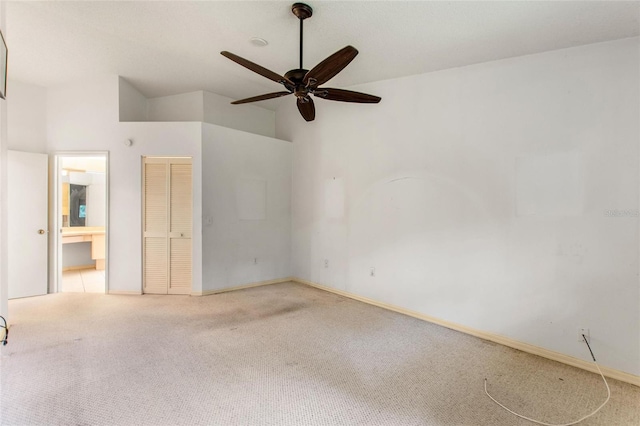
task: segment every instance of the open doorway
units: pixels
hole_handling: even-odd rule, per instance
[[[65,153],[55,155],[55,214],[57,237],[54,244],[55,286],[54,292],[65,292],[107,293],[108,187],[108,153]]]

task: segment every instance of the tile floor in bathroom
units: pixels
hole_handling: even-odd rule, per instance
[[[61,290],[63,292],[74,292],[97,293],[105,293],[105,270],[87,269],[81,269],[79,270],[75,270],[63,271]]]

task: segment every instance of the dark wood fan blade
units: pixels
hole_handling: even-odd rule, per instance
[[[285,83],[293,86],[293,83],[283,76],[282,76],[259,65],[252,62],[227,51],[222,51],[221,54],[231,60],[252,71],[278,83],[285,84]]]
[[[381,98],[377,96],[367,94],[353,91],[330,88],[319,88],[315,90],[314,95],[324,99],[336,101],[360,103],[376,103],[380,102]]]
[[[324,60],[309,71],[308,71],[303,80],[303,83],[309,87],[314,88],[325,83],[340,72],[343,69],[358,55],[358,50],[351,46],[346,46],[346,47],[338,51]]]
[[[271,99],[291,94],[291,92],[286,91],[283,91],[279,92],[270,93],[262,95],[261,95],[231,102],[232,105],[241,104],[259,101]]]
[[[307,122],[315,120],[315,108],[313,100],[308,96],[302,99],[298,98],[297,103],[298,109],[300,113]]]

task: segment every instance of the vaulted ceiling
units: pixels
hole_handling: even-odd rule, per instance
[[[6,38],[9,49],[9,79],[47,87],[98,74],[112,73],[123,76],[149,98],[205,89],[235,99],[281,90],[281,86],[247,70],[220,55],[219,51],[228,50],[281,74],[298,66],[299,23],[290,11],[293,1],[172,1],[96,2],[92,1],[38,2],[8,1],[6,5]],[[342,87],[568,47],[635,36],[640,34],[640,2],[542,1],[463,2],[399,1],[308,1],[314,10],[313,17],[305,21],[304,66],[309,69],[327,56],[350,43],[361,53],[346,69],[332,80],[332,86]],[[261,37],[270,43],[265,47],[257,47],[250,42],[250,37]],[[255,105],[275,109],[282,100],[272,100]]]

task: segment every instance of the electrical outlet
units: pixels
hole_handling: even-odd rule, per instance
[[[584,342],[586,337],[586,341],[587,343],[591,343],[590,338],[590,330],[587,328],[579,328],[578,331],[578,341],[580,342]]]
[[[326,259],[324,261],[324,267],[327,268],[329,267],[329,261],[330,260]]]
[[[370,268],[370,276],[373,277],[375,276],[375,268],[371,267],[373,268]]]

